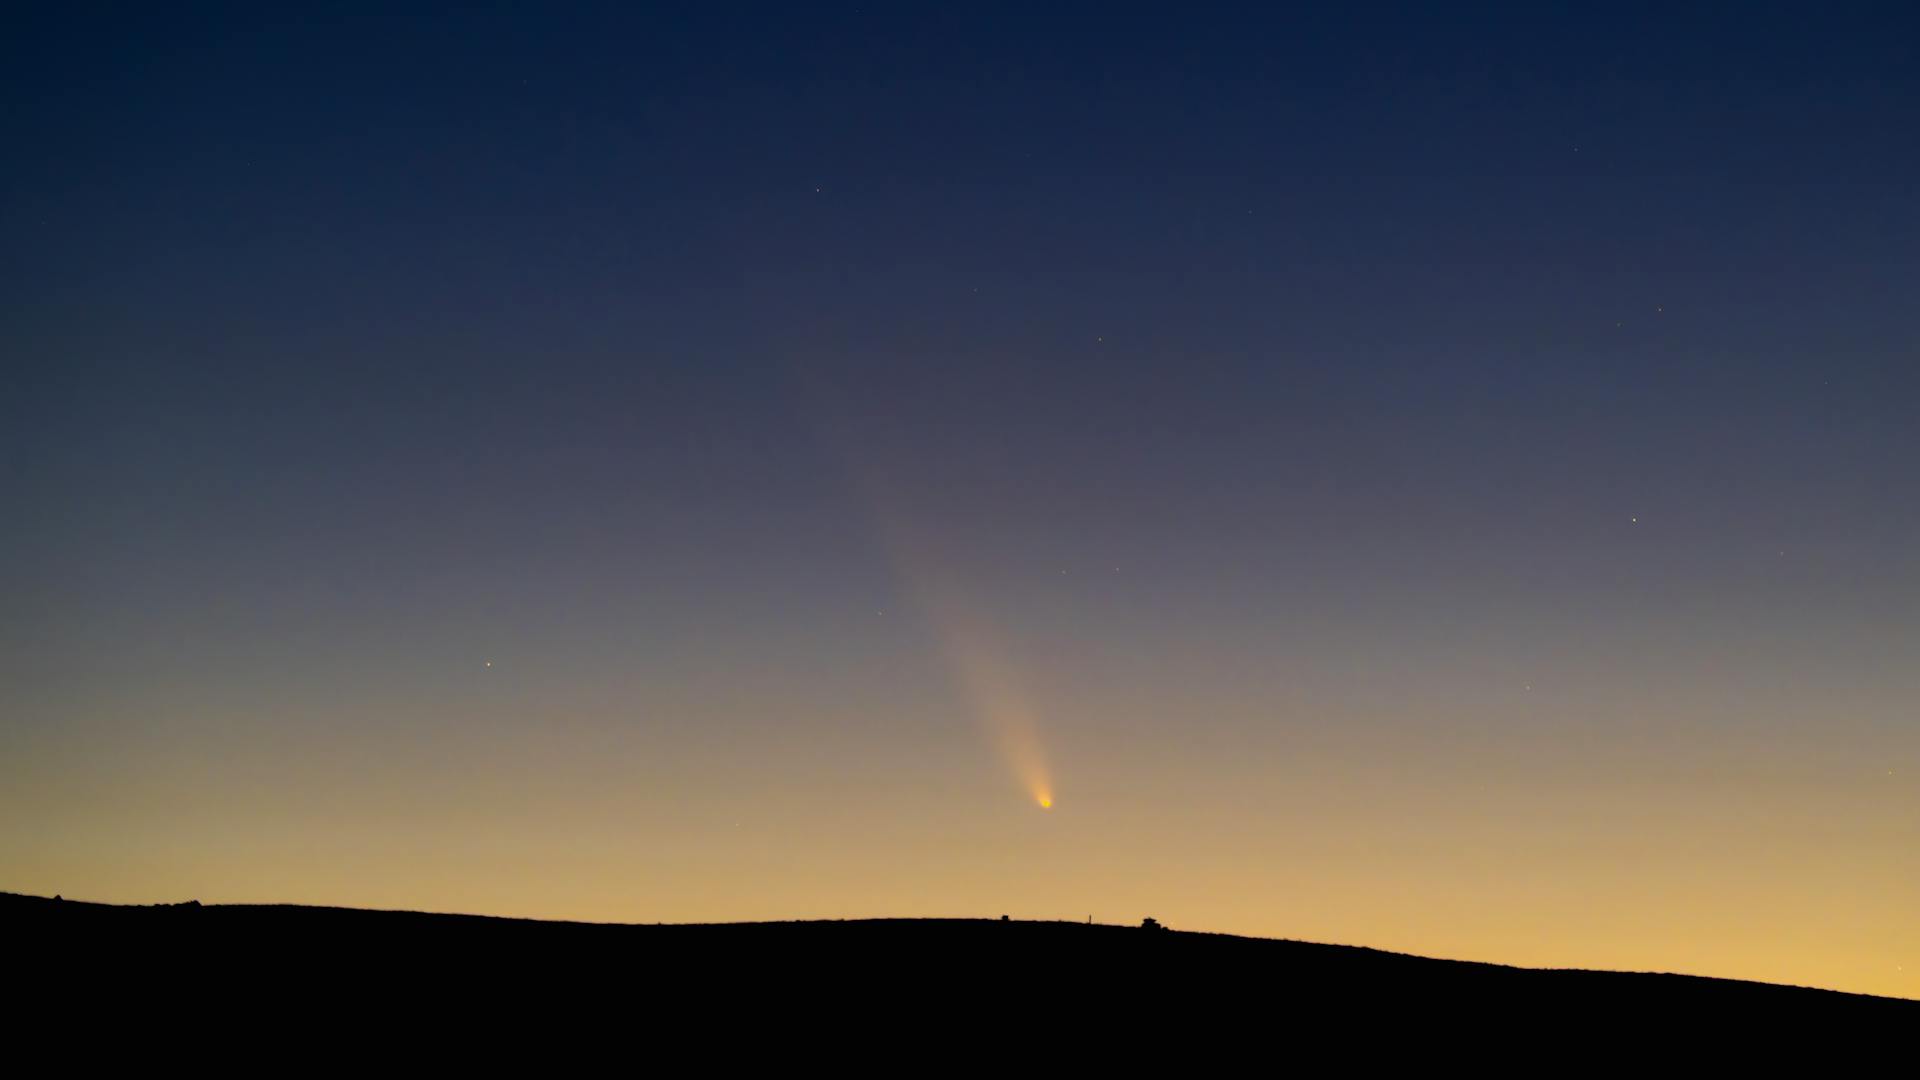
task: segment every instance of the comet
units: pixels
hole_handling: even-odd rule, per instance
[[[1019,666],[1007,647],[1007,638],[956,575],[946,569],[946,561],[932,555],[932,546],[916,537],[903,525],[895,521],[883,530],[897,575],[916,610],[935,633],[943,659],[988,742],[1015,779],[1042,810],[1053,807],[1055,789],[1041,734],[1039,713]]]
[[[1043,811],[1052,809],[1055,791],[1042,738],[1038,711],[1003,634],[978,601],[978,591],[953,570],[959,564],[924,530],[916,527],[908,493],[924,493],[928,485],[905,487],[890,479],[900,471],[898,462],[875,465],[888,458],[856,434],[867,424],[865,411],[835,405],[830,390],[826,399],[815,398],[822,438],[841,452],[850,481],[868,508],[877,538],[905,598],[936,637],[943,660],[988,741],[1016,781]]]
[[[1041,738],[1038,713],[1018,668],[1003,645],[1004,637],[956,591],[944,585],[933,586],[923,577],[923,604],[934,627],[941,633],[945,657],[989,742],[1014,777],[1042,809],[1050,809],[1054,801],[1052,777]]]

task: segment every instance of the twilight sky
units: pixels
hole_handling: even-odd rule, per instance
[[[1011,913],[1296,937],[1520,964],[1678,970],[1920,997],[1920,17],[1904,5],[1370,7],[1306,14],[1192,6],[457,5],[401,17],[250,5],[39,7],[10,15],[0,63],[0,889],[116,901],[286,901],[632,921]]]

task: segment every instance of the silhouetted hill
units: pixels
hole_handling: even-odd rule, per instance
[[[11,983],[55,995],[125,996],[218,1014],[302,1016],[323,1004],[430,1018],[471,1014],[476,1002],[518,1017],[641,1015],[654,1024],[776,1023],[792,1031],[849,1023],[907,1026],[1103,1022],[1134,1038],[1167,1025],[1212,1027],[1248,1038],[1279,1025],[1291,1032],[1376,1038],[1418,1022],[1454,1033],[1498,1029],[1509,1044],[1574,1029],[1610,1040],[1661,1031],[1747,1040],[1820,1030],[1920,1031],[1920,1002],[1749,982],[1673,975],[1530,969],[1431,959],[1355,947],[1081,923],[943,919],[893,919],[702,925],[620,925],[296,906],[206,905],[117,906],[0,893]],[[1124,1056],[1124,1045],[1106,1044],[1101,1054]]]

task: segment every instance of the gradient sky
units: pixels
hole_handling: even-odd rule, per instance
[[[1672,970],[1920,996],[1920,19],[1909,5],[1368,7],[1316,13],[1132,6],[459,5],[398,17],[250,5],[37,6],[11,13],[0,56],[0,889],[114,901],[288,901],[630,921],[938,915],[1134,920],[1526,964]]]

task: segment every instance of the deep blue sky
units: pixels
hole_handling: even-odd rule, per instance
[[[295,10],[286,5],[34,5],[11,12],[0,50],[0,499],[0,744],[20,786],[0,864],[48,892],[227,888],[229,895],[655,918],[947,908],[873,883],[901,850],[950,855],[938,830],[822,849],[816,892],[793,891],[736,862],[631,911],[554,872],[550,892],[498,892],[496,867],[416,878],[379,859],[332,879],[295,868],[248,877],[248,843],[278,850],[356,806],[376,833],[421,807],[487,805],[499,792],[440,760],[527,761],[529,844],[624,796],[573,770],[636,753],[688,792],[754,780],[765,819],[832,831],[800,794],[904,777],[962,819],[1002,773],[967,721],[1016,712],[1046,750],[1068,811],[1076,767],[1095,838],[1181,811],[1165,792],[1197,776],[1239,775],[1244,821],[1295,829],[1298,808],[1261,800],[1383,761],[1421,774],[1459,837],[1528,816],[1545,796],[1529,781],[1486,804],[1488,748],[1533,747],[1527,773],[1684,826],[1704,775],[1753,798],[1790,799],[1767,767],[1834,754],[1805,784],[1829,794],[1891,779],[1894,803],[1778,812],[1868,833],[1857,865],[1886,867],[1901,845],[1866,826],[1913,818],[1914,732],[1920,437],[1920,19],[1908,5],[1236,6],[524,5]],[[1178,880],[1246,907],[1193,906],[1190,922],[1505,957],[1662,964],[1667,938],[1555,924],[1521,940],[1387,911],[1349,925],[1337,867],[1320,867],[1327,903],[1255,918],[1269,898],[1171,835],[1165,863],[1099,864],[1119,881]],[[1861,986],[1909,986],[1838,945],[1787,961],[1733,941],[1697,965]],[[722,853],[733,836],[633,809],[634,837]],[[1920,883],[1905,863],[1895,885],[1837,874],[1851,903],[1895,911]],[[451,809],[417,828],[487,851],[492,832]],[[1120,887],[1056,880],[1040,899],[1077,912]],[[1663,788],[1595,762],[1692,761]],[[995,866],[944,894],[988,897],[1032,868]],[[244,842],[211,842],[200,814],[266,822]],[[1279,738],[1324,742],[1330,770],[1307,778]],[[1491,872],[1480,909],[1520,895]],[[1779,919],[1818,922],[1785,890]]]

